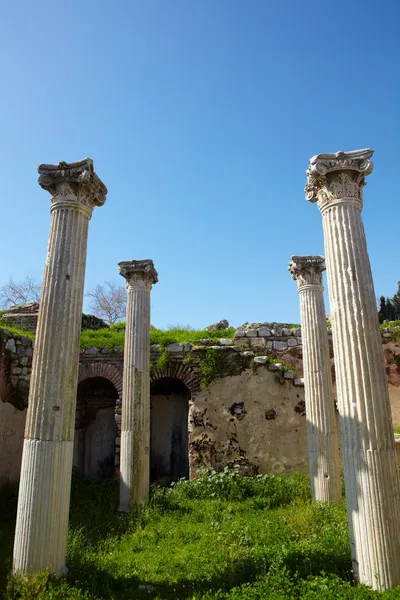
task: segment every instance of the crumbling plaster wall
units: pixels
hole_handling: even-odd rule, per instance
[[[247,369],[240,374],[217,380],[195,396],[189,411],[189,448],[191,476],[195,476],[199,467],[206,466],[218,469],[225,466],[238,467],[245,473],[250,474],[291,471],[300,471],[306,473],[308,469],[307,454],[306,418],[304,408],[304,388],[294,386],[292,381],[283,379],[280,374],[269,370],[267,365],[260,365],[257,370]]]

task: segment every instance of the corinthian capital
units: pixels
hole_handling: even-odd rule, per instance
[[[327,207],[334,201],[345,199],[352,199],[352,202],[362,207],[363,194],[362,189],[366,183],[363,179],[373,171],[373,164],[371,160],[374,151],[370,149],[365,149],[348,152],[338,152],[334,154],[321,154],[313,156],[310,160],[310,165],[307,171],[307,182],[305,188],[306,199],[311,202],[318,202],[318,206],[322,210]]]
[[[154,267],[153,261],[148,259],[143,260],[138,260],[126,261],[118,263],[120,275],[126,279],[126,285],[127,289],[131,288],[135,288],[151,290],[152,285],[158,282],[158,274]]]
[[[72,163],[61,162],[57,165],[41,164],[38,167],[39,176],[38,181],[39,185],[44,189],[50,192],[52,196],[53,208],[64,206],[73,203],[80,205],[90,216],[94,207],[103,205],[106,199],[107,189],[99,177],[94,173],[93,160],[87,159]]]
[[[322,273],[325,269],[325,260],[323,256],[315,255],[317,256],[292,256],[288,269],[291,274],[293,279],[297,281],[299,292],[303,286],[313,286],[322,289]]]

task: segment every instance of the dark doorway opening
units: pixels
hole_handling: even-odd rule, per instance
[[[151,396],[150,400],[151,410],[150,472],[151,481],[163,484],[168,484],[181,478],[189,478],[188,435],[188,411],[191,394],[186,385],[179,380],[172,378],[166,377],[158,380],[151,385]]]
[[[103,478],[114,476],[117,429],[115,418],[115,408],[118,397],[118,393],[114,385],[107,379],[99,377],[85,379],[78,386],[74,446],[73,465],[77,471],[88,477]]]

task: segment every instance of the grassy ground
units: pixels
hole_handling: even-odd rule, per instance
[[[235,329],[231,329],[220,331],[199,330],[185,329],[173,329],[163,330],[152,327],[150,335],[151,340],[151,344],[159,344],[163,347],[173,343],[195,343],[202,339],[210,339],[217,340],[220,338],[233,338]],[[99,348],[119,346],[124,346],[124,332],[120,330],[125,326],[125,323],[120,323],[115,325],[111,325],[109,329],[103,329],[94,331],[90,330],[83,330],[81,336],[81,349],[85,349],[91,346]]]
[[[400,588],[382,594],[350,583],[352,578],[345,510],[341,507],[313,504],[309,501],[308,480],[304,477],[265,476],[253,478],[243,478],[230,472],[219,474],[211,473],[191,482],[182,482],[170,489],[154,491],[150,505],[130,515],[122,515],[116,512],[118,490],[116,482],[100,483],[79,479],[73,481],[68,558],[69,573],[65,579],[55,582],[42,573],[28,582],[6,580],[10,567],[15,499],[15,489],[2,490],[0,510],[1,554],[1,575],[5,598],[74,600],[127,599],[247,600],[266,599],[388,599],[400,598]]]

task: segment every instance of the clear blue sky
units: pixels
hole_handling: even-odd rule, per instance
[[[90,225],[86,281],[87,289],[105,281],[119,281],[117,261],[152,257],[159,272],[159,282],[152,291],[152,323],[157,326],[179,323],[202,327],[225,317],[235,326],[247,321],[299,321],[297,289],[286,268],[291,254],[323,254],[322,220],[316,206],[306,202],[303,191],[309,158],[316,153],[370,147],[375,150],[375,170],[368,180],[363,214],[377,295],[391,295],[396,291],[399,272],[398,200],[400,152],[400,73],[399,0],[362,0],[325,3],[315,0],[94,0],[61,2],[18,0],[0,3],[0,101],[1,229],[0,284],[30,274],[41,279],[49,227],[50,196],[37,185],[36,165],[41,162],[73,161],[89,156],[109,191],[106,205],[95,210]]]

